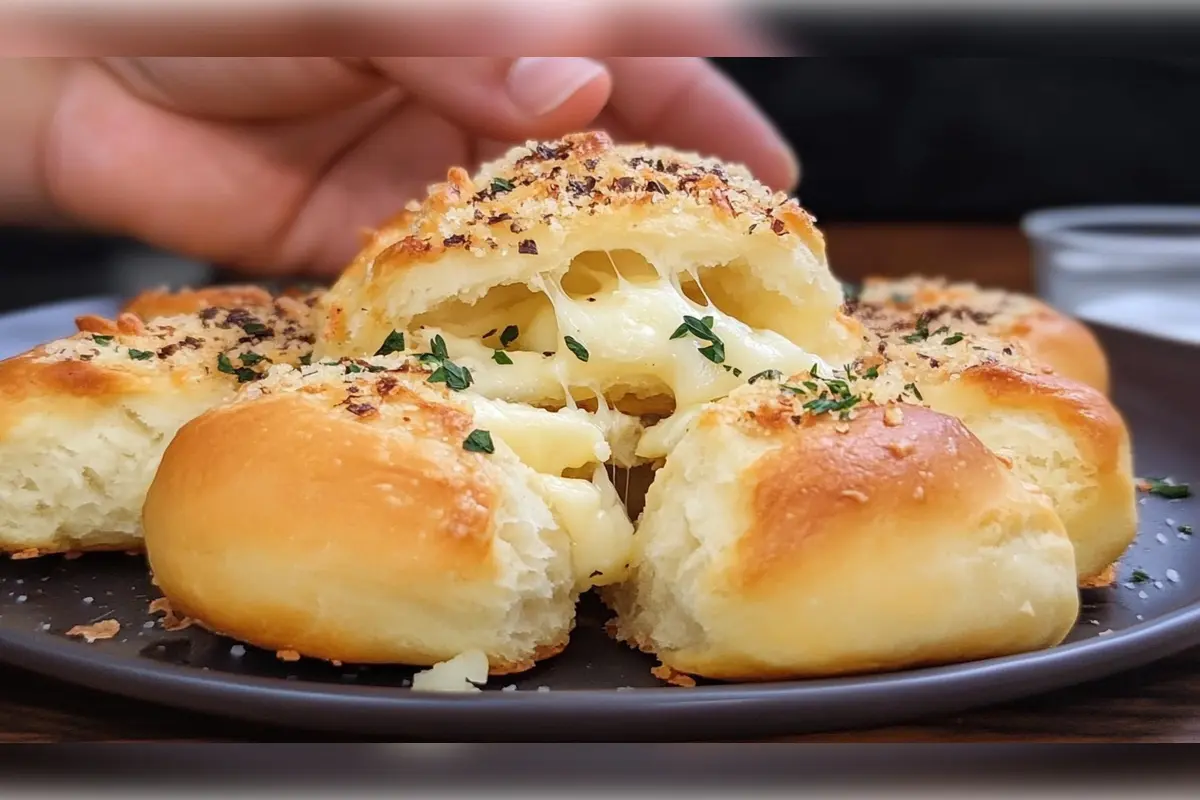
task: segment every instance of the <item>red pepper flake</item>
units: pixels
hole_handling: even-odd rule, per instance
[[[458,234],[448,237],[443,240],[443,246],[448,248],[451,247],[463,245],[466,243],[466,236],[459,234]]]
[[[511,215],[505,212],[489,217],[487,221],[489,225],[511,220]]]
[[[538,249],[536,244],[532,239],[527,239],[520,242],[518,248],[519,253],[525,254],[538,255]]]
[[[773,232],[778,235],[783,235],[786,231],[786,227],[784,221],[780,219],[775,219],[772,223],[771,227]]]
[[[351,403],[347,404],[347,410],[359,417],[365,417],[377,412],[377,409],[373,406],[367,403]]]

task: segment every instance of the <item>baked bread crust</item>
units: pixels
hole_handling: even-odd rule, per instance
[[[578,593],[598,583],[619,578],[627,559],[633,529],[619,505],[585,501],[597,485],[580,476],[609,457],[600,432],[583,415],[523,409],[506,430],[490,424],[506,409],[428,381],[432,370],[410,360],[378,358],[279,368],[232,400],[185,424],[166,450],[143,507],[147,553],[158,586],[176,609],[211,629],[266,648],[342,662],[431,665],[476,648],[487,654],[492,674],[521,671],[562,650],[570,634]],[[551,464],[536,435],[522,441],[520,425],[542,423],[566,440]],[[545,471],[540,473],[521,460],[522,454]]]
[[[1051,646],[1064,639],[1078,612],[1073,548],[1047,498],[1025,484],[957,420],[916,405],[860,406],[851,419],[804,409],[809,396],[770,383],[748,387],[706,408],[673,450],[650,489],[638,533],[634,576],[629,583],[604,591],[617,613],[617,637],[656,654],[671,670],[722,680],[765,680],[873,672],[999,656]],[[788,382],[800,387],[805,375]]]
[[[180,425],[236,392],[243,383],[256,380],[270,363],[296,362],[311,352],[311,309],[301,302],[281,301],[256,310],[207,308],[196,314],[156,318],[149,322],[127,312],[114,321],[88,315],[76,321],[81,332],[0,362],[0,551],[28,554],[83,550],[140,548],[140,505],[164,448]]]
[[[872,277],[865,279],[858,299],[849,304],[847,311],[874,330],[883,331],[896,322],[902,323],[917,314],[928,314],[930,329],[944,325],[976,335],[983,335],[1012,343],[1038,364],[1050,368],[1059,376],[1081,382],[1106,395],[1110,390],[1110,378],[1107,358],[1097,338],[1084,323],[1054,309],[1039,299],[1023,294],[981,287],[970,282],[951,282],[944,278],[914,276],[896,280]]]

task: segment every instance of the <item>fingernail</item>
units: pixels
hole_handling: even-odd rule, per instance
[[[605,73],[605,68],[598,62],[585,58],[524,57],[516,59],[509,69],[507,80],[507,91],[514,104],[530,115],[537,117],[547,114],[560,106],[587,84]]]

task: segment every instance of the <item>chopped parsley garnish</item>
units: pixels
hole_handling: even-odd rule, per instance
[[[241,363],[245,366],[252,366],[267,359],[263,356],[254,352],[248,352],[241,355],[240,358]]]
[[[778,381],[782,379],[782,374],[779,370],[767,369],[755,374],[748,379],[748,383],[752,384],[761,379]]]
[[[802,407],[814,414],[818,414],[835,411],[847,411],[859,402],[861,398],[855,395],[838,399],[823,397],[818,398],[805,403]]]
[[[948,333],[950,329],[945,325],[944,325],[933,331],[930,335],[936,336],[944,333]]]
[[[589,353],[585,346],[570,336],[565,336],[564,341],[567,347],[580,361],[585,362],[589,361]]]
[[[94,335],[90,338],[97,344],[102,345],[106,345],[110,343],[114,337],[111,335]]]
[[[518,338],[519,334],[519,328],[515,325],[509,325],[504,328],[500,335],[499,341],[502,347],[506,347]]]
[[[930,334],[928,330],[928,318],[924,313],[917,319],[914,333],[902,337],[905,342],[911,344],[927,340]]]
[[[428,383],[445,383],[447,387],[455,391],[463,391],[471,385],[473,379],[469,370],[450,361],[446,361],[429,376]]]
[[[874,379],[878,378],[878,366],[872,366],[863,373],[863,377],[867,379]]]
[[[218,371],[223,373],[237,376],[240,383],[248,382],[256,379],[260,376],[255,371],[247,367],[240,367],[235,369],[225,353],[220,353],[217,359]]]
[[[1188,535],[1193,535],[1193,526],[1186,524],[1182,524],[1178,526],[1178,531],[1183,534]]]
[[[736,377],[740,377],[743,371],[739,368],[735,367],[725,364],[722,364],[723,368],[728,372],[732,373]]]
[[[494,453],[494,444],[490,434],[487,430],[475,429],[466,438],[463,443],[463,448],[468,451],[489,454]]]
[[[492,356],[492,360],[496,363],[502,365],[511,365],[514,363],[507,353],[501,350],[495,350]]]
[[[904,385],[904,390],[911,392],[915,396],[918,401],[923,401],[923,397],[915,383],[909,383]]]
[[[494,195],[504,192],[511,192],[515,187],[511,181],[501,177],[495,177],[491,183],[491,189]]]
[[[263,333],[267,330],[267,326],[257,321],[252,321],[246,323],[241,326],[245,333],[251,335],[255,335]]]
[[[1135,569],[1131,576],[1131,583],[1143,583],[1151,580],[1151,576],[1143,570]]]
[[[299,363],[304,366],[310,366],[312,358],[313,353],[309,352],[301,357],[299,360]]]
[[[964,336],[960,333],[956,333],[942,340],[942,345],[952,345],[957,343],[963,340]]]
[[[439,335],[435,335],[431,343],[431,352],[420,354],[418,359],[427,364],[437,364],[436,368],[427,380],[431,383],[445,383],[451,390],[462,391],[468,388],[473,381],[470,371],[450,360],[444,339]]]
[[[715,319],[711,316],[700,318],[684,315],[682,324],[674,331],[670,338],[677,339],[690,334],[703,341],[710,342],[707,346],[699,348],[699,352],[712,362],[721,365],[725,359],[725,349],[723,341],[718,337],[712,329]]]
[[[1149,478],[1145,481],[1149,484],[1148,492],[1168,499],[1181,499],[1191,496],[1189,484],[1177,484],[1164,479]]]
[[[128,350],[129,358],[133,360],[147,360],[153,357],[154,353],[150,351],[137,350],[132,348]]]
[[[344,374],[354,374],[359,373],[363,370],[358,364],[351,362],[353,363],[346,364],[344,368]]]
[[[403,332],[392,330],[385,339],[380,347],[375,354],[377,356],[384,356],[398,352],[402,352],[405,348],[405,337]]]

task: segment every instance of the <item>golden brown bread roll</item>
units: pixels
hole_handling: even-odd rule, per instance
[[[769,368],[800,371],[813,364],[813,355],[841,364],[857,347],[858,326],[840,313],[843,292],[826,265],[823,238],[797,202],[769,191],[740,167],[662,148],[616,146],[602,133],[589,133],[517,148],[473,177],[456,167],[445,183],[432,187],[428,199],[379,232],[324,298],[318,356],[357,356],[374,352],[393,330],[403,332],[412,351],[428,350],[431,336],[443,335],[453,360],[470,371],[474,389],[486,396],[550,407],[603,394],[621,411],[662,413],[722,396],[755,372]],[[687,316],[697,322],[673,338]]]
[[[1097,577],[1129,547],[1138,532],[1130,434],[1120,413],[1098,389],[1053,373],[1007,340],[967,333],[952,322],[940,322],[926,313],[902,318],[897,316],[885,332],[872,334],[873,350],[860,364],[875,365],[880,377],[871,386],[870,397],[879,403],[901,398],[926,403],[933,409],[961,419],[973,433],[1002,458],[1010,460],[1021,479],[1039,486],[1052,500],[1075,547],[1080,582],[1087,582]]]
[[[858,299],[848,304],[848,311],[872,329],[885,330],[896,320],[909,319],[918,314],[926,314],[931,330],[946,325],[967,333],[982,334],[1013,343],[1035,361],[1051,368],[1058,375],[1084,383],[1103,393],[1109,392],[1109,370],[1107,358],[1094,334],[1081,322],[1052,308],[1034,297],[996,289],[986,289],[967,282],[949,282],[943,278],[915,276],[898,280],[870,277],[865,280]]]
[[[600,430],[583,411],[552,412],[498,403],[429,382],[432,368],[394,357],[277,368],[229,402],[184,425],[167,449],[143,507],[146,549],[157,584],[174,608],[214,630],[260,646],[343,662],[430,665],[475,649],[486,653],[492,673],[522,671],[566,646],[579,592],[624,577],[633,530],[601,466],[610,455]]]
[[[617,613],[614,629],[618,637],[657,655],[667,667],[680,672],[722,680],[780,679],[881,671],[999,656],[1051,646],[1061,641],[1073,625],[1078,609],[1073,548],[1048,500],[1035,488],[1026,485],[957,420],[919,406],[857,404],[841,412],[813,403],[844,396],[825,381],[801,375],[784,385],[764,379],[704,408],[672,449],[652,484],[638,529],[632,579],[603,593]]]
[[[34,553],[140,547],[140,506],[162,452],[180,425],[235,392],[241,383],[256,380],[269,363],[297,361],[311,352],[311,310],[302,303],[284,301],[259,311],[209,308],[195,315],[161,317],[147,324],[132,314],[122,314],[116,322],[95,317],[79,318],[80,333],[0,362],[0,551]]]

